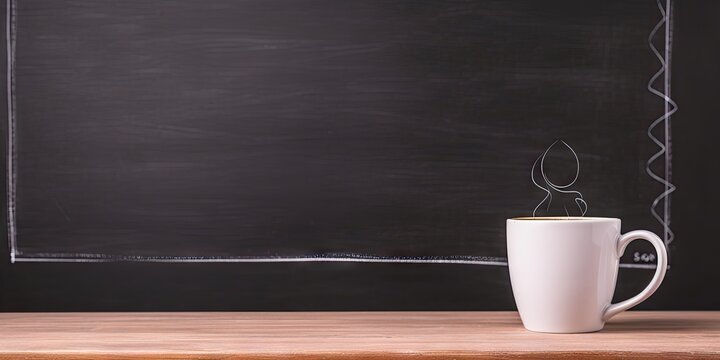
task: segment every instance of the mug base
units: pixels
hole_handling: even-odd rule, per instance
[[[558,334],[568,334],[589,333],[598,332],[604,328],[604,325],[598,328],[578,329],[569,329],[547,328],[539,328],[524,326],[526,330],[533,332],[541,333]]]

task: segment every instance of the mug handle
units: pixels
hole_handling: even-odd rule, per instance
[[[643,230],[635,230],[627,233],[619,237],[617,245],[618,257],[622,256],[628,244],[635,240],[641,239],[649,241],[654,247],[657,253],[657,265],[655,273],[652,279],[646,288],[641,292],[633,297],[618,303],[609,305],[605,310],[602,317],[602,321],[606,321],[614,316],[632,307],[637,305],[652,295],[660,285],[664,278],[667,268],[667,253],[665,245],[658,236],[651,232]]]

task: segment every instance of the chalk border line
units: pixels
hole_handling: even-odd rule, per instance
[[[78,263],[123,262],[188,263],[277,263],[322,262],[377,263],[435,264],[507,266],[507,259],[502,257],[466,256],[409,256],[405,257],[389,256],[378,256],[358,254],[322,254],[310,256],[268,257],[210,257],[109,255],[82,253],[48,253],[26,254],[19,251],[17,244],[16,213],[17,158],[16,139],[16,106],[15,71],[17,0],[6,0],[7,105],[7,229],[11,262],[69,262]],[[671,0],[666,0],[665,12],[661,11],[663,17],[658,24],[665,23],[665,49],[663,66],[664,74],[665,106],[664,123],[665,135],[664,139],[665,179],[669,184],[671,164],[669,120],[672,113],[667,109],[675,105],[670,98],[670,64],[672,33]],[[670,215],[669,206],[669,192],[664,200],[664,242],[668,245],[672,238],[668,239]],[[620,263],[620,268],[655,269],[655,264]],[[670,188],[666,184],[666,192]]]

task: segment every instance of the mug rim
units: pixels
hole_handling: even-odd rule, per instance
[[[522,216],[520,217],[515,217],[507,219],[508,222],[522,222],[531,221],[535,223],[546,223],[550,222],[555,223],[568,223],[591,222],[618,221],[620,221],[620,218],[604,217],[593,217],[571,216],[540,216],[536,217],[530,216]]]

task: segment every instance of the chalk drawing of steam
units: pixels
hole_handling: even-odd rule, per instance
[[[580,168],[579,158],[574,150],[563,140],[556,140],[537,158],[532,167],[531,172],[531,179],[534,185],[545,192],[546,194],[542,201],[533,209],[533,218],[541,207],[545,207],[545,211],[550,211],[551,204],[553,203],[553,194],[564,194],[573,197],[574,202],[576,209],[571,206],[569,210],[567,204],[562,204],[565,213],[560,215],[576,215],[584,216],[588,209],[588,205],[584,199],[581,192],[568,189],[575,184],[579,176]],[[576,164],[576,170],[574,178],[569,183],[562,185],[554,183],[548,178],[545,168],[545,163],[547,155],[556,146],[562,146],[572,154]]]

